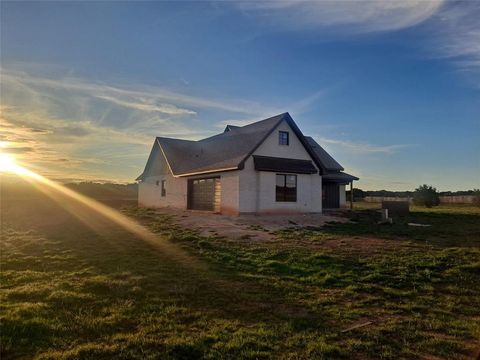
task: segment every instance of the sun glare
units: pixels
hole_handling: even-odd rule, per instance
[[[10,173],[18,175],[29,176],[36,179],[40,175],[38,175],[23,167],[18,164],[17,163],[13,155],[2,153],[0,153],[0,173]]]
[[[14,157],[12,156],[13,155],[0,153],[0,172],[17,172],[15,171],[18,166],[15,161]]]
[[[44,190],[50,189],[64,197],[62,201],[70,201],[88,208],[94,216],[99,214],[146,241],[172,256],[177,260],[189,265],[189,266],[198,268],[203,267],[182,250],[174,245],[170,244],[159,237],[137,222],[118,211],[86,196],[76,192],[69,188],[32,171],[16,163],[15,158],[9,154],[0,153],[0,172],[11,173],[15,174],[26,180],[36,184],[40,190]]]

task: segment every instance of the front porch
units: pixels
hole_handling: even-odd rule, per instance
[[[333,172],[322,176],[322,210],[328,210],[345,208],[347,207],[346,190],[348,183],[350,187],[350,192],[349,205],[350,209],[353,209],[353,181],[360,179],[344,172]]]

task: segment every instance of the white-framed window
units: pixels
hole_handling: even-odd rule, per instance
[[[288,146],[289,144],[289,132],[285,131],[279,131],[279,145],[284,145]]]

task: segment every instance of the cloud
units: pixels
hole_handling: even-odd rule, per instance
[[[9,147],[7,146],[1,149],[3,153],[14,154],[22,154],[29,153],[34,151],[34,148],[30,147]]]
[[[297,115],[307,111],[325,95],[325,90],[316,91],[302,98],[283,105],[285,109],[266,106],[246,100],[231,99],[224,101],[181,94],[163,89],[143,86],[129,87],[120,87],[71,78],[47,78],[21,71],[2,69],[2,108],[0,128],[0,138],[9,143],[10,147],[24,148],[16,153],[17,158],[47,175],[57,178],[79,178],[92,179],[110,176],[113,180],[134,179],[142,169],[155,135],[184,138],[193,140],[212,135],[208,128],[213,124],[202,122],[197,114],[207,114],[212,110],[225,115],[226,120],[216,125],[223,127],[227,124],[244,125],[289,109]],[[36,150],[32,152],[25,152],[27,148]]]
[[[353,152],[357,154],[383,154],[388,155],[396,153],[400,150],[406,148],[411,147],[413,144],[406,144],[384,145],[375,145],[367,143],[360,143],[342,140],[332,139],[321,137],[318,142],[322,145],[327,144],[338,147],[346,149]]]
[[[170,104],[160,104],[150,103],[142,101],[130,101],[124,100],[110,96],[103,95],[105,96],[98,95],[97,98],[104,100],[109,101],[117,105],[141,111],[152,112],[158,112],[170,115],[196,115],[196,112],[191,110],[179,108],[177,106]]]
[[[287,0],[283,1],[262,1],[258,2],[248,1],[235,2],[235,6],[243,11],[247,15],[261,19],[261,24],[267,24],[272,31],[309,31],[319,36],[325,33],[329,34],[344,35],[387,32],[407,29],[417,25],[417,39],[413,44],[417,43],[429,56],[450,60],[458,69],[466,73],[466,78],[480,88],[480,3],[476,1],[414,0],[399,1],[395,0],[373,1],[334,1]]]
[[[259,2],[247,1],[236,2],[235,4],[246,13],[260,17],[262,21],[274,26],[278,29],[306,30],[335,28],[338,32],[340,26],[342,31],[360,33],[391,31],[410,27],[421,23],[429,18],[441,8],[444,0],[416,0],[392,1],[388,0],[380,1],[322,1],[300,0],[287,0],[283,1],[263,1]]]
[[[73,125],[65,125],[67,126],[63,126],[57,127],[54,131],[56,135],[58,135],[68,137],[72,136],[75,137],[82,137],[87,136],[92,134],[93,132],[92,130],[85,127]],[[35,129],[32,130],[35,131]]]
[[[462,2],[449,2],[424,26],[429,36],[428,43],[428,50],[430,54],[436,57],[448,59],[452,61],[458,68],[469,73],[473,72],[480,76],[480,4],[476,1],[466,1]],[[478,75],[475,79],[479,88],[480,86],[480,80]]]
[[[220,99],[208,98],[184,94],[157,87],[142,85],[123,87],[110,85],[102,83],[89,82],[82,79],[69,77],[51,78],[34,76],[21,70],[16,70],[13,65],[13,70],[3,68],[1,72],[3,83],[16,83],[17,87],[48,89],[55,92],[61,92],[64,96],[66,91],[72,93],[69,95],[80,94],[110,102],[120,106],[147,112],[158,112],[170,115],[196,115],[196,110],[179,108],[179,105],[204,109],[220,110],[234,113],[254,115],[274,113],[276,109],[253,101],[238,99]],[[39,94],[32,93],[30,96],[32,100],[40,100]]]
[[[273,115],[276,115],[283,112],[288,112],[294,116],[298,116],[310,110],[313,105],[318,105],[319,101],[327,94],[327,90],[323,89],[324,90],[319,90],[299,100],[294,101],[289,104],[283,104],[284,108],[277,108],[277,110],[263,116],[251,117],[240,119],[233,119],[233,118],[221,121],[216,123],[216,128],[225,128],[227,125],[244,126],[254,122],[259,121],[259,119],[267,118]]]
[[[220,100],[182,94],[157,87],[143,86],[116,86],[69,77],[41,77],[34,66],[29,66],[29,73],[14,65],[1,69],[2,102],[1,106],[0,139],[9,146],[1,151],[15,152],[16,159],[46,175],[61,178],[69,177],[91,179],[110,177],[114,180],[134,179],[143,166],[154,137],[160,135],[195,140],[212,134],[208,129],[211,124],[203,122],[198,118],[197,113],[207,114],[212,111],[238,116],[246,116],[257,119],[275,114],[276,110],[248,100],[234,99]]]

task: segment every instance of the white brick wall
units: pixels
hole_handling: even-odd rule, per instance
[[[276,172],[261,172],[255,171],[252,156],[245,163],[245,167],[240,173],[240,195],[239,210],[243,213],[277,213],[300,212],[321,212],[322,208],[321,199],[321,176],[318,174],[297,174],[297,202],[276,202],[275,196]],[[293,131],[284,120],[259,147],[253,154],[257,155],[279,157],[307,160],[311,160],[310,156],[298,138]],[[289,131],[289,146],[279,145],[278,136],[279,131]]]

